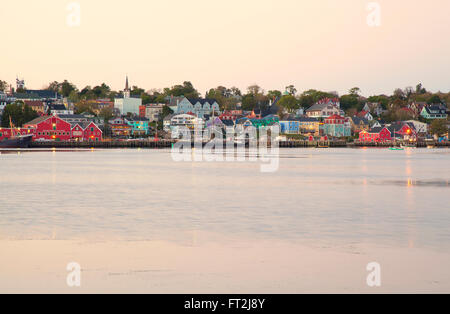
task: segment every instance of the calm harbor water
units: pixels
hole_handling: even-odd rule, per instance
[[[248,243],[266,241],[284,244],[300,243],[312,247],[373,245],[388,248],[420,248],[450,254],[450,149],[411,149],[403,151],[391,151],[384,149],[280,149],[280,169],[273,173],[261,173],[259,162],[173,162],[169,150],[118,150],[3,152],[0,156],[0,241],[45,240],[72,241],[165,241],[182,247],[195,246],[198,241],[221,247],[222,243],[246,241]]]

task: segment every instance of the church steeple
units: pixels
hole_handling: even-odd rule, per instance
[[[124,98],[130,98],[130,92],[129,85],[128,76],[126,76],[126,83],[124,91]]]

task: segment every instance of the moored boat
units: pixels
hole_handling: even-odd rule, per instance
[[[15,127],[12,121],[11,117],[10,116],[11,137],[7,138],[4,139],[0,141],[0,148],[29,148],[33,137],[33,134],[29,134],[21,135],[20,132],[15,131]]]
[[[29,148],[32,140],[33,135],[31,134],[29,135],[23,135],[12,137],[11,138],[0,141],[0,148]]]

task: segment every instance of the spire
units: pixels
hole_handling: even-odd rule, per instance
[[[131,94],[130,96],[131,92],[129,88],[128,76],[126,76],[126,83],[124,93],[124,98],[130,98]]]

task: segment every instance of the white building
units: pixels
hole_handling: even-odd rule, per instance
[[[205,125],[204,119],[188,114],[179,114],[173,116],[170,121],[170,129],[173,138],[179,138],[183,134],[185,138],[187,135],[183,133],[197,131],[201,132]]]
[[[203,119],[207,115],[212,115],[213,111],[216,114],[220,114],[220,109],[219,105],[216,100],[212,99],[190,99],[184,98],[178,102],[176,114],[183,114],[192,113],[198,117]]]
[[[330,99],[326,98],[321,100],[306,110],[306,115],[311,118],[326,118],[335,115],[339,115],[343,116],[346,114],[340,108],[340,103],[338,99]]]
[[[151,122],[159,121],[160,116],[163,111],[164,105],[165,104],[148,104],[150,105],[146,105],[145,112],[145,117]]]
[[[126,79],[126,84],[124,92],[124,97],[122,98],[116,98],[114,102],[114,108],[118,109],[119,110],[121,115],[126,115],[130,113],[134,115],[139,115],[139,108],[142,104],[142,100],[139,96],[139,98],[135,98],[131,97],[131,93],[128,82],[128,76]]]

